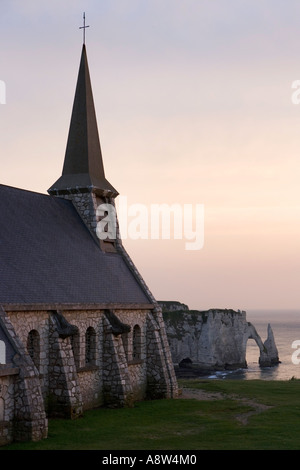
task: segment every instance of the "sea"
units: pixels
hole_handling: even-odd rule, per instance
[[[281,380],[300,379],[300,310],[290,310],[250,310],[246,312],[246,319],[254,325],[263,342],[267,339],[267,333],[268,323],[272,328],[280,362],[281,363],[273,367],[260,367],[258,362],[259,358],[259,349],[254,340],[249,339],[247,343],[246,359],[247,363],[247,369],[239,369],[232,371],[219,371],[200,378],[221,379],[240,379],[251,380],[255,379],[266,380]]]

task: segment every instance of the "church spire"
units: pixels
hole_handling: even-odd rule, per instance
[[[54,195],[64,194],[72,192],[93,192],[103,196],[116,197],[118,193],[105,177],[96,116],[89,71],[85,44],[83,44],[77,83],[70,125],[62,175],[52,187],[48,190],[49,194]]]

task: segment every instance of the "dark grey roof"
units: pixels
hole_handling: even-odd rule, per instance
[[[74,304],[78,303],[115,304],[147,304],[151,303],[142,287],[128,267],[122,255],[118,253],[103,253],[80,218],[70,201],[55,197],[0,185],[0,304],[16,303],[25,304],[51,304],[55,303]]]

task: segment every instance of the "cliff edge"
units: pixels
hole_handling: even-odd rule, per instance
[[[203,311],[189,310],[188,306],[179,302],[165,302],[159,302],[162,309],[166,330],[171,352],[173,363],[181,367],[194,367],[204,370],[217,370],[247,368],[246,355],[247,340],[254,339],[259,349],[259,363],[261,367],[272,366],[280,363],[272,329],[268,324],[268,336],[264,344],[253,324],[247,321],[245,311],[229,309],[211,309]]]

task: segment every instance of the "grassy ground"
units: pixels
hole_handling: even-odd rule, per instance
[[[86,412],[83,418],[74,421],[66,420],[49,420],[49,438],[38,443],[13,444],[1,449],[63,450],[141,450],[231,450],[266,449],[270,450],[281,449],[300,449],[300,380],[282,381],[236,381],[232,380],[204,381],[180,381],[183,394],[181,398],[174,400],[162,400],[141,402],[131,409],[100,409]],[[187,388],[193,390],[195,394],[206,393],[205,397],[187,398]]]

